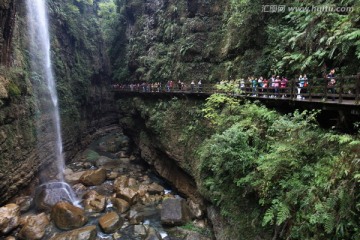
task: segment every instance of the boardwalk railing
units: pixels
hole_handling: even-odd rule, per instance
[[[357,75],[331,78],[337,82],[333,85],[329,84],[331,79],[327,78],[318,78],[308,80],[305,87],[299,87],[299,82],[293,79],[288,81],[286,87],[282,87],[279,83],[279,87],[267,86],[268,87],[253,86],[250,82],[240,85],[239,83],[233,84],[226,83],[220,84],[203,84],[199,87],[198,85],[193,86],[189,85],[175,86],[171,88],[163,84],[156,85],[152,84],[136,84],[114,85],[114,91],[129,92],[154,93],[163,93],[168,92],[194,94],[204,94],[221,93],[252,98],[268,98],[300,101],[304,100],[312,102],[312,101],[331,102],[343,104],[349,104],[358,105],[360,102],[360,74]]]

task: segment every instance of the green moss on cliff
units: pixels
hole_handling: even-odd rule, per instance
[[[18,86],[14,83],[10,83],[8,86],[8,91],[10,98],[13,97],[19,97],[21,94],[21,92]]]

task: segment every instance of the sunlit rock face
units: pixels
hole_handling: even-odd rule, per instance
[[[0,231],[2,234],[6,234],[8,233],[19,225],[20,215],[20,208],[18,205],[14,204],[9,204],[2,207],[0,209]]]

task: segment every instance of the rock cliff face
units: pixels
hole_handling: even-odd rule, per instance
[[[103,130],[111,129],[111,125],[117,122],[113,109],[113,99],[108,90],[109,82],[109,68],[101,32],[94,21],[96,11],[94,6],[80,3],[73,5],[67,1],[47,1],[50,9],[49,13],[51,24],[53,62],[57,84],[61,110],[63,137],[65,156],[67,160],[71,159],[82,147]],[[41,92],[34,90],[41,85],[35,74],[30,71],[29,55],[27,49],[29,38],[27,33],[25,1],[9,0],[0,0],[0,162],[0,204],[6,201],[32,180],[37,172],[46,166],[54,158],[51,153],[46,153],[44,158],[40,158],[52,142],[47,139],[52,133],[48,132],[49,121],[46,115],[39,115],[39,106],[42,96]],[[43,137],[39,140],[40,132]]]
[[[10,58],[9,60],[11,48],[11,42],[13,34],[16,10],[16,6],[14,1],[10,0],[3,0],[1,1],[0,2],[0,34],[1,32],[0,39],[0,48],[1,54],[0,59],[0,63],[7,65],[10,63]]]
[[[232,79],[236,77],[232,67],[241,61],[235,53],[238,33],[231,30],[227,23],[230,16],[227,16],[229,7],[229,1],[219,0],[196,1],[176,0],[166,0],[146,1],[130,0],[124,1],[120,9],[120,14],[123,20],[120,25],[117,41],[113,46],[113,58],[115,77],[120,80],[163,82],[170,80],[181,80],[188,84],[193,80],[219,81],[223,79]],[[119,53],[126,56],[119,59]]]

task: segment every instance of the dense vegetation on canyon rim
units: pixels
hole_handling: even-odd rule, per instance
[[[157,103],[148,103],[137,98],[119,103],[126,108],[140,109],[141,116],[148,120],[146,125],[152,135],[161,136],[158,145],[166,151],[179,151],[186,154],[182,167],[194,176],[203,195],[220,208],[223,215],[230,219],[232,234],[250,239],[269,230],[278,239],[360,239],[359,224],[360,209],[359,196],[359,185],[360,177],[359,156],[360,142],[357,135],[346,135],[322,129],[317,125],[315,118],[317,112],[297,112],[287,115],[282,115],[257,103],[252,103],[222,95],[214,94],[204,103],[191,103],[176,99],[169,102],[161,100]]]
[[[262,226],[273,226],[275,236],[287,239],[359,239],[360,235],[359,227],[359,217],[360,211],[358,182],[360,178],[359,157],[360,142],[356,136],[342,135],[320,129],[315,122],[316,112],[298,112],[288,115],[281,115],[262,106],[246,102],[241,104],[237,100],[221,95],[213,95],[207,101],[203,110],[208,127],[216,132],[201,144],[198,151],[200,161],[199,170],[203,193],[222,209],[222,213],[237,221],[244,217],[238,214],[238,206],[245,197],[256,199],[261,207],[257,209],[253,216],[260,217]]]

